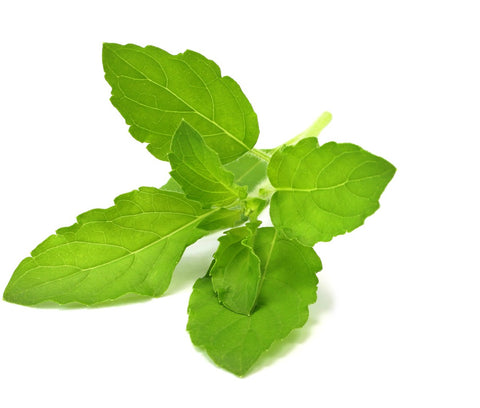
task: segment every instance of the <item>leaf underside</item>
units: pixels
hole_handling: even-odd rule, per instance
[[[209,228],[231,226],[233,217],[218,216],[221,210],[205,210],[196,202],[187,199],[183,194],[145,187],[117,197],[113,207],[88,211],[77,218],[77,223],[69,227],[62,228],[39,245],[28,258],[24,259],[16,269],[4,293],[4,299],[14,303],[32,305],[49,300],[62,304],[76,302],[88,305],[117,298],[127,293],[135,293],[148,296],[159,296],[167,289],[174,269],[186,247],[208,233]],[[237,220],[240,214],[235,212]],[[223,222],[226,217],[229,222]]]
[[[365,218],[374,213],[379,207],[379,197],[395,173],[395,167],[385,160],[368,152],[353,144],[329,142],[319,147],[317,138],[306,138],[294,146],[285,147],[274,154],[269,164],[268,175],[271,183],[276,189],[271,202],[270,213],[273,224],[289,236],[298,240],[306,245],[313,245],[317,242],[331,240],[334,236],[351,231],[363,224]]]
[[[209,146],[219,154],[222,163],[230,162],[250,150],[256,143],[259,132],[257,117],[249,102],[236,82],[228,76],[222,76],[219,67],[212,61],[195,52],[189,50],[174,56],[154,46],[141,47],[132,44],[124,45],[105,43],[103,49],[103,62],[106,80],[112,87],[111,102],[120,112],[130,127],[130,133],[139,141],[148,143],[148,150],[156,157],[162,160],[167,160],[172,138],[182,119],[199,131]]]
[[[321,262],[314,250],[288,239],[272,228],[259,228],[255,239],[254,251],[261,261],[261,267],[264,279],[254,312],[249,316],[233,312],[220,304],[212,286],[211,277],[204,277],[195,283],[189,304],[189,319],[187,328],[194,344],[205,349],[216,364],[239,376],[246,374],[261,354],[269,348],[273,342],[282,339],[294,329],[304,325],[308,317],[308,306],[316,301],[317,271],[321,270]]]

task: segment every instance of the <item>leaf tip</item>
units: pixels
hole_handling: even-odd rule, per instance
[[[10,281],[9,283],[5,289],[3,295],[3,300],[10,303],[24,305],[28,305],[28,303],[22,302],[22,301],[19,297],[17,292],[15,289],[14,285],[12,285]]]
[[[4,291],[3,294],[2,298],[4,301],[11,302],[9,294],[8,286],[7,286]]]
[[[102,54],[104,58],[105,56],[105,52],[113,49],[120,46],[120,44],[107,42],[103,42],[102,45]]]

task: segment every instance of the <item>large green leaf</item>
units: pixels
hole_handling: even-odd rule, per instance
[[[182,119],[187,120],[205,139],[207,144],[219,154],[221,161],[225,163],[233,160],[250,150],[255,145],[259,132],[257,117],[249,102],[236,82],[228,76],[222,77],[218,65],[192,50],[174,56],[154,46],[141,47],[132,44],[124,45],[105,43],[103,49],[103,62],[106,79],[112,88],[112,102],[130,126],[130,132],[139,141],[148,143],[148,150],[161,160],[166,160],[170,149],[171,140]]]
[[[131,292],[149,296],[159,296],[167,289],[174,269],[186,247],[205,235],[212,226],[229,226],[231,222],[222,225],[221,218],[215,218],[218,212],[228,210],[204,210],[197,202],[186,199],[183,194],[144,187],[117,197],[114,206],[107,209],[95,209],[80,215],[74,225],[60,229],[33,250],[31,256],[23,260],[15,271],[4,293],[4,300],[20,304],[31,305],[50,300],[63,304],[73,302],[92,304],[112,299]]]
[[[212,282],[213,288],[218,297],[219,302],[232,311],[246,315],[250,315],[254,308],[260,290],[262,274],[260,266],[260,260],[254,251],[253,247],[256,229],[260,223],[250,223],[243,227],[236,228],[228,231],[223,236],[219,238],[219,246],[214,256],[215,261],[209,272],[212,278]]]
[[[374,213],[379,207],[379,197],[395,173],[395,167],[385,160],[368,152],[353,144],[339,144],[332,142],[319,146],[316,138],[306,138],[294,146],[287,146],[276,152],[269,163],[268,172],[269,179],[276,190],[271,201],[270,213],[273,224],[291,238],[295,238],[310,246],[319,241],[328,241],[337,235],[349,232],[362,225],[366,217]]]
[[[234,202],[245,198],[247,194],[246,187],[239,187],[233,183],[234,175],[223,167],[217,153],[206,145],[201,135],[183,120],[173,137],[169,159],[172,169],[170,174],[182,187],[188,198],[198,201],[208,208],[213,206],[220,207],[228,206]]]
[[[294,329],[303,326],[308,318],[308,305],[315,302],[317,278],[315,273],[321,269],[321,262],[314,250],[288,239],[272,228],[259,228],[255,239],[254,250],[261,262],[263,281],[254,312],[249,316],[233,312],[220,304],[212,286],[211,277],[202,278],[195,283],[189,304],[189,319],[187,327],[193,343],[205,349],[215,363],[239,376],[245,375],[261,354],[269,348],[274,341],[282,339]]]

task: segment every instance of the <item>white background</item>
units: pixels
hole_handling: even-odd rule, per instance
[[[0,302],[0,407],[18,407],[292,406],[346,407],[480,407],[480,280],[479,253],[480,17],[477,1],[370,1],[138,1],[97,1],[7,1],[0,6],[0,104],[1,126],[0,169],[1,185],[0,284],[2,291],[20,260],[57,228],[72,224],[77,214],[96,207],[109,207],[114,197],[143,185],[160,186],[167,179],[168,165],[155,159],[129,135],[124,121],[109,101],[110,88],[102,77],[101,42],[153,44],[175,54],[191,48],[218,62],[224,74],[232,76],[242,87],[258,114],[261,131],[258,147],[273,147],[296,135],[326,109],[335,117],[320,141],[352,142],[392,162],[399,170],[381,199],[381,209],[355,232],[315,246],[324,263],[319,286],[319,300],[312,308],[308,325],[272,348],[246,378],[241,379],[214,366],[203,353],[193,347],[185,330],[187,304],[193,280],[204,274],[215,246],[215,236],[192,247],[178,267],[170,289],[162,299],[102,308],[31,308]]]

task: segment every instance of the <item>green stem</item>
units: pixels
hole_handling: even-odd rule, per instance
[[[256,296],[253,305],[254,303],[251,314],[254,311],[257,305],[258,299],[263,286],[264,281],[267,270],[269,266],[274,247],[276,243],[278,232],[277,228],[276,230],[275,228],[274,234],[268,254],[261,275],[259,284],[258,284]]]
[[[227,208],[231,208],[241,203],[245,209],[245,215],[249,217],[251,220],[255,220],[258,216],[268,205],[276,189],[272,186],[267,178],[258,183],[257,188],[248,195],[247,199],[237,201]],[[277,150],[285,146],[292,145],[305,138],[312,137],[317,137],[322,130],[330,123],[332,116],[329,112],[325,112],[320,115],[310,127],[292,139],[270,151],[267,153],[258,149],[254,148],[250,151],[250,153],[269,163],[272,156]]]
[[[285,145],[292,145],[305,138],[312,137],[317,137],[324,128],[331,122],[332,116],[329,112],[322,113],[310,127],[292,139],[286,142]]]
[[[285,146],[293,145],[297,143],[301,140],[305,138],[313,137],[317,137],[324,128],[331,122],[332,116],[329,112],[322,113],[310,127],[285,143],[279,146],[272,150],[271,157],[276,151]]]
[[[258,149],[254,148],[249,152],[268,163],[275,152],[279,149],[284,146],[293,145],[305,138],[312,137],[317,137],[320,133],[330,122],[332,118],[331,113],[327,112],[323,112],[308,129],[299,134],[285,143],[279,146],[272,150],[270,154],[268,154]]]
[[[250,151],[250,153],[255,155],[261,159],[267,162],[267,164],[270,160],[271,156],[265,153],[258,149],[254,148]]]
[[[244,215],[248,217],[252,221],[256,221],[258,217],[269,204],[272,197],[275,191],[275,189],[271,184],[267,178],[262,180],[255,189],[248,195],[247,199],[243,201],[245,210]]]

